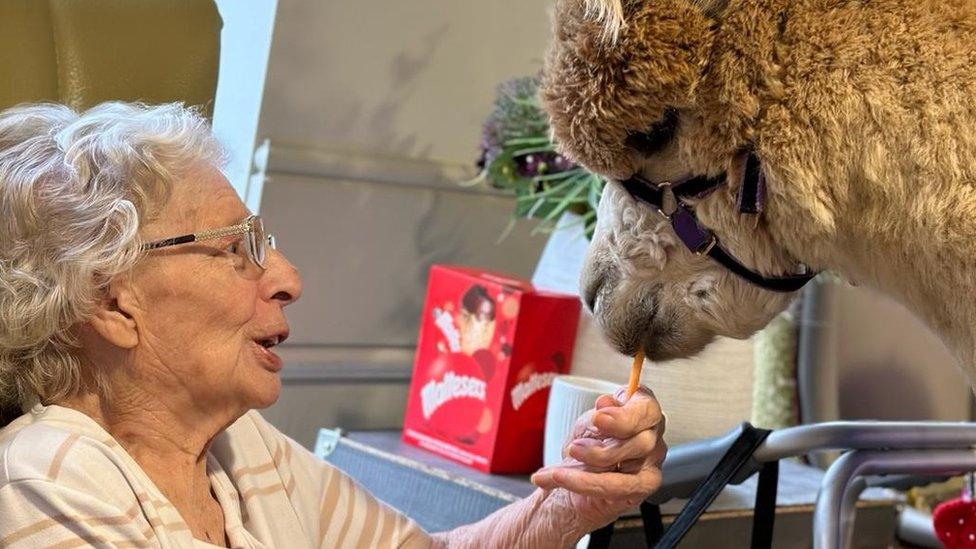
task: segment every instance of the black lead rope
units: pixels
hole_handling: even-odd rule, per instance
[[[777,277],[765,277],[745,267],[733,257],[720,245],[714,245],[706,254],[734,274],[753,284],[771,291],[786,293],[798,291],[817,275],[814,273]]]
[[[685,506],[667,529],[663,528],[659,506],[644,502],[641,506],[641,514],[647,546],[657,549],[670,549],[676,547],[726,485],[736,477],[771,431],[754,427],[745,423],[742,432],[709,475],[695,491]],[[774,524],[778,475],[778,462],[768,462],[760,470],[756,495],[751,547],[755,549],[767,549],[771,547]],[[612,539],[615,526],[611,524],[592,533],[590,538],[589,549],[607,549]]]
[[[702,484],[697,488],[686,505],[678,515],[655,546],[655,549],[667,549],[674,548],[724,488],[751,458],[754,452],[762,443],[771,431],[756,428],[746,424],[743,431]]]
[[[748,154],[746,158],[746,164],[744,168],[743,180],[739,187],[739,192],[737,203],[740,213],[746,214],[757,215],[763,212],[765,201],[765,178],[762,172],[760,162],[758,158],[755,154]]]
[[[764,464],[759,473],[752,530],[752,549],[770,549],[772,544],[775,519],[776,499],[779,471],[779,461],[772,461]]]
[[[641,517],[644,528],[646,547],[653,547],[663,535],[663,524],[662,517],[659,506],[645,501],[640,506]]]

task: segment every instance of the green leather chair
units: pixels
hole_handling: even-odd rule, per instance
[[[26,102],[60,102],[80,111],[108,100],[142,101],[148,103],[180,102],[201,107],[209,118],[212,114],[219,66],[221,19],[213,0],[0,0],[0,109]]]

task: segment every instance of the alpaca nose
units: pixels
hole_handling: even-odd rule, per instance
[[[596,290],[592,287],[584,289],[583,295],[583,301],[588,310],[591,314],[594,313],[594,309],[596,296]]]
[[[599,274],[583,281],[582,286],[582,294],[583,302],[591,314],[596,314],[596,309],[595,311],[597,297],[601,291],[606,280],[606,276]]]
[[[590,312],[592,314],[597,314],[598,299],[602,293],[609,292],[619,279],[619,273],[610,265],[595,261],[590,261],[585,267],[583,275],[580,281],[582,301]]]

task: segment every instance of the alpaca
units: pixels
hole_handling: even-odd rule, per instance
[[[694,355],[717,335],[746,338],[787,307],[796,293],[768,291],[744,280],[709,258],[694,254],[679,241],[670,223],[622,185],[638,173],[649,186],[700,176],[717,177],[724,184],[707,196],[679,198],[718,239],[719,246],[752,271],[772,278],[803,272],[803,267],[834,272],[856,284],[871,285],[903,302],[936,331],[955,355],[971,383],[976,380],[976,112],[976,1],[952,0],[556,0],[553,43],[547,53],[540,96],[562,153],[610,180],[599,207],[597,225],[581,280],[581,293],[614,347],[630,355],[641,345],[652,360]],[[740,212],[742,161],[747,152],[759,160],[766,198],[759,213]]]

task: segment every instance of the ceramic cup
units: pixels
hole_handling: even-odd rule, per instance
[[[544,466],[548,467],[562,462],[562,449],[567,442],[577,418],[594,407],[599,396],[605,394],[613,395],[621,386],[604,380],[577,376],[565,375],[556,378],[552,384],[548,402],[544,436]]]

